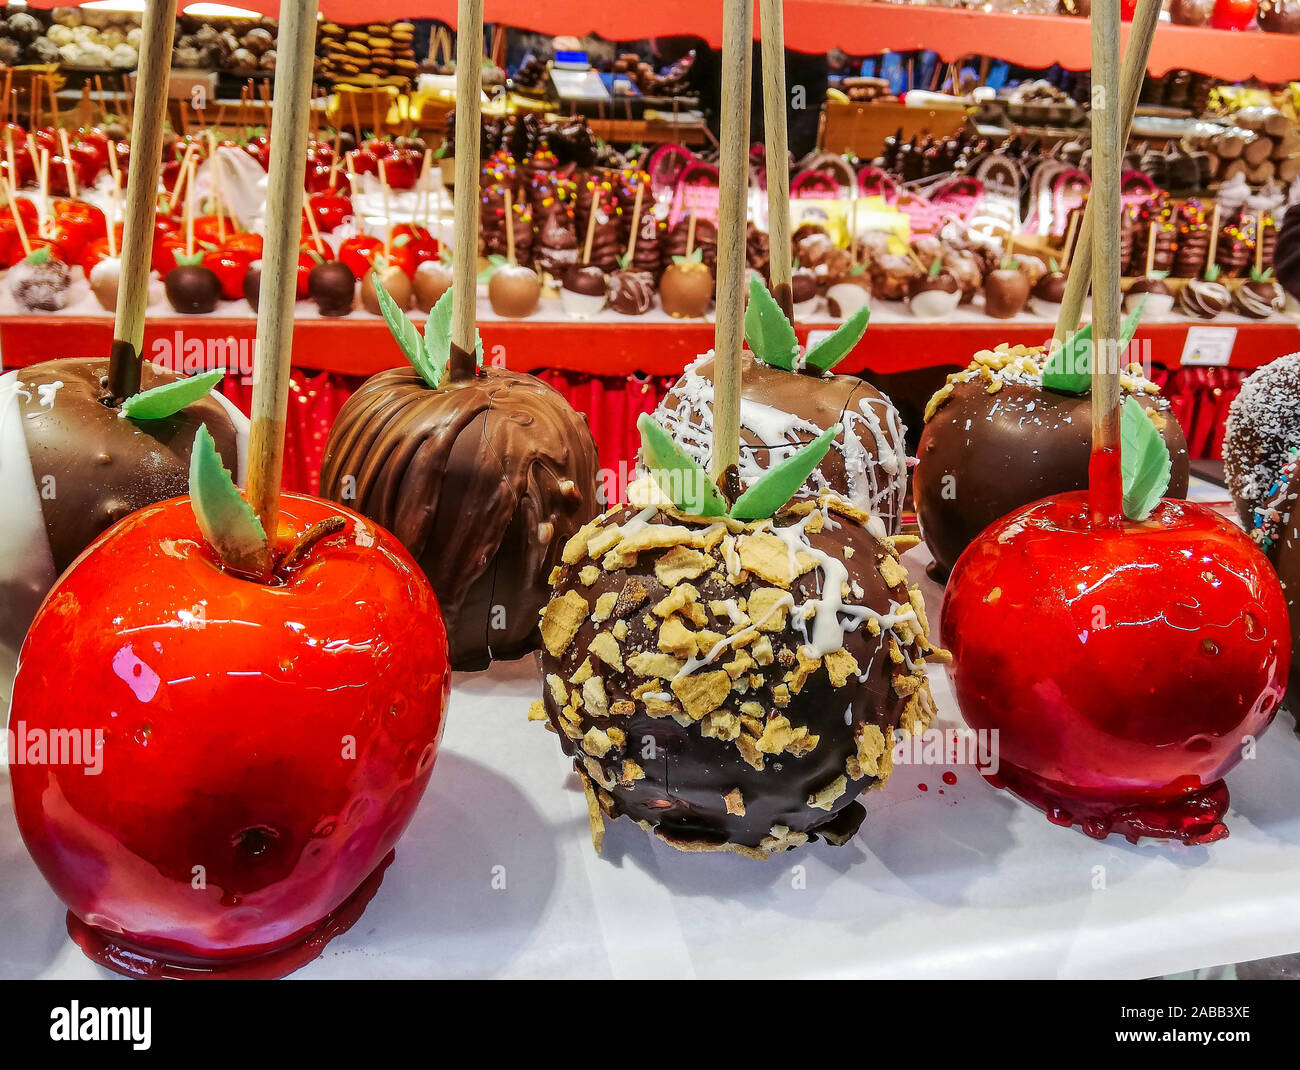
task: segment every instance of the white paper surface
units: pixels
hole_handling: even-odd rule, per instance
[[[856,839],[842,849],[819,843],[763,863],[728,855],[679,854],[625,820],[608,827],[602,857],[591,851],[584,799],[553,734],[525,718],[539,681],[528,660],[456,678],[447,730],[430,787],[377,896],[359,923],[296,976],[314,978],[385,977],[1144,977],[1300,951],[1300,741],[1285,710],[1261,741],[1258,757],[1229,773],[1231,837],[1206,848],[1091,840],[1075,829],[1064,829],[982,781],[970,767],[900,766],[885,791],[864,798],[869,815]],[[66,936],[63,911],[20,845],[7,789],[0,797],[0,977],[110,977],[83,957]],[[961,723],[942,669],[933,673],[940,728]],[[920,576],[927,556],[920,546],[904,558],[914,576]],[[939,590],[924,580],[930,617],[938,619]]]

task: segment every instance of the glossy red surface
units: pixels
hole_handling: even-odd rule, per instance
[[[1283,593],[1267,561],[1247,536],[1215,512],[1193,504],[1165,499],[1146,522],[1094,527],[1085,491],[1034,502],[989,527],[961,556],[949,581],[942,612],[943,640],[953,653],[951,672],[956,698],[970,728],[998,731],[996,785],[1008,787],[1062,824],[1079,824],[1093,837],[1120,831],[1134,841],[1143,834],[1206,843],[1227,834],[1220,820],[1228,802],[1220,780],[1271,721],[1284,692],[1290,660],[1290,633]]]
[[[91,776],[82,764],[14,764],[11,769],[16,816],[25,842],[45,877],[73,914],[132,962],[148,958],[155,973],[251,970],[250,960],[293,968],[305,961],[293,948],[322,946],[320,935],[351,901],[388,855],[413,812],[432,770],[449,690],[446,631],[431,588],[400,544],[381,528],[333,504],[291,494],[283,497],[278,546],[327,516],[344,514],[349,526],[315,544],[297,564],[283,569],[278,586],[243,581],[223,571],[198,531],[188,499],[178,499],[134,513],[94,543],[52,590],[32,627],[21,655],[10,719],[16,735],[72,729],[102,730],[102,770]],[[105,965],[124,967],[106,953]]]

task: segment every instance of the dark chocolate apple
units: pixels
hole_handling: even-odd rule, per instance
[[[538,643],[538,614],[548,598],[548,579],[568,538],[593,516],[597,508],[597,453],[586,420],[555,390],[533,376],[479,364],[478,360],[427,328],[410,333],[403,344],[418,346],[410,367],[390,369],[368,379],[344,405],[329,436],[322,465],[321,493],[375,520],[397,536],[428,575],[446,620],[453,667],[463,670],[482,669],[493,659],[513,659],[531,652]],[[428,355],[435,348],[447,357],[438,371]],[[431,315],[428,325],[446,322]]]
[[[882,787],[890,775],[895,738],[925,732],[934,710],[923,660],[943,654],[930,645],[923,601],[898,560],[899,545],[871,530],[868,516],[831,498],[797,502],[771,519],[743,524],[684,514],[671,506],[619,506],[585,527],[567,544],[541,624],[543,693],[529,717],[549,720],[586,789],[594,843],[599,851],[606,820],[625,815],[682,852],[726,851],[761,860],[820,836],[838,846],[861,826],[865,789]]]
[[[1006,319],[1014,317],[1024,309],[1030,294],[1030,284],[1025,274],[1013,267],[1003,267],[995,270],[985,277],[984,283],[985,303],[985,313],[993,318]]]
[[[1186,26],[1203,27],[1208,25],[1215,5],[1215,0],[1171,0],[1169,7],[1170,20],[1175,24]]]
[[[1050,270],[1035,283],[1031,292],[1030,305],[1035,314],[1047,319],[1055,320],[1059,313],[1066,289],[1067,277],[1065,273],[1058,270]]]
[[[1226,482],[1243,526],[1250,530],[1291,450],[1300,444],[1300,353],[1280,357],[1257,370],[1245,379],[1237,396],[1231,402],[1225,426],[1222,455]]]
[[[980,352],[969,367],[954,375],[929,401],[912,483],[918,522],[934,560],[933,575],[945,579],[966,546],[988,525],[1016,509],[1042,497],[1087,487],[1091,442],[1091,395],[1068,394],[1042,387],[1042,372],[1047,360],[1043,347],[1001,346],[997,350]],[[1156,386],[1132,368],[1121,377],[1122,392],[1149,409],[1169,449],[1173,464],[1168,497],[1185,498],[1189,477],[1188,452],[1183,432]]]
[[[699,318],[705,316],[713,299],[714,279],[707,265],[701,261],[691,260],[675,260],[666,268],[660,281],[660,298],[663,309],[668,315],[678,318]]]
[[[1186,315],[1200,319],[1213,319],[1227,310],[1231,304],[1231,293],[1223,283],[1207,279],[1189,279],[1180,291],[1177,298],[1177,308]]]
[[[184,314],[207,314],[214,311],[220,298],[220,281],[214,272],[198,263],[179,262],[165,277],[164,285],[167,298],[175,311]]]
[[[1251,319],[1266,319],[1282,311],[1284,304],[1284,295],[1277,283],[1270,276],[1247,279],[1236,292],[1233,298],[1233,310]]]
[[[308,292],[322,316],[335,317],[347,315],[353,308],[357,280],[350,267],[338,260],[326,260],[315,265],[308,275]]]
[[[492,309],[497,315],[508,318],[521,318],[529,316],[537,309],[541,294],[540,279],[534,270],[518,264],[504,263],[492,272],[488,284],[488,296]]]
[[[1300,2],[1296,0],[1260,0],[1257,16],[1258,25],[1266,32],[1293,34],[1300,33]]]

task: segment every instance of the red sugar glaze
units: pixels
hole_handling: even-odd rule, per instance
[[[55,586],[36,618],[20,657],[10,721],[26,730],[102,732],[102,770],[90,776],[82,765],[22,764],[11,767],[16,816],[24,841],[47,881],[71,910],[70,930],[88,955],[121,972],[157,976],[278,975],[316,957],[328,939],[351,924],[369,899],[428,782],[442,730],[450,680],[445,629],[432,590],[403,547],[380,527],[334,504],[290,494],[281,499],[280,550],[311,525],[339,514],[347,527],[320,540],[269,586],[225,572],[199,533],[188,498],[139,510],[105,533]]]
[[[1239,761],[1245,737],[1257,737],[1269,725],[1283,696],[1290,660],[1290,632],[1283,594],[1269,563],[1245,534],[1208,508],[1165,499],[1147,521],[1096,525],[1087,491],[1034,502],[990,526],[962,555],[947,586],[942,614],[943,639],[954,655],[951,670],[956,698],[970,728],[999,731],[996,785],[1006,787],[1062,825],[1080,825],[1093,837],[1119,831],[1133,841],[1145,835],[1202,844],[1223,837],[1227,794],[1220,778]]]

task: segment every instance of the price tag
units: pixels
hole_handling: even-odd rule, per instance
[[[1237,327],[1228,327],[1192,326],[1188,330],[1180,362],[1185,366],[1225,366],[1229,364],[1237,333]]]

